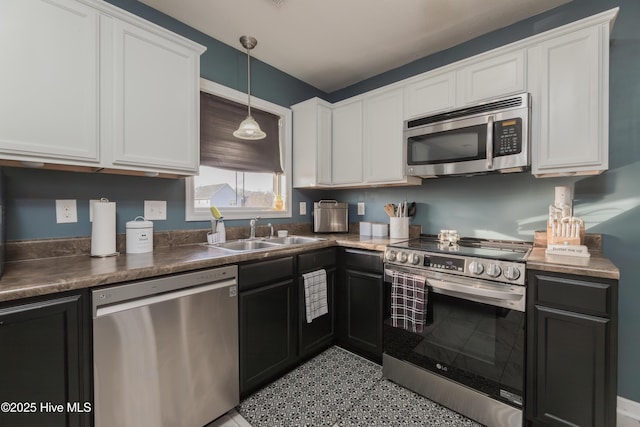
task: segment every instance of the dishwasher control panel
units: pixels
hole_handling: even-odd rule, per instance
[[[115,304],[143,299],[158,298],[167,293],[184,292],[189,289],[206,285],[210,286],[229,287],[229,297],[237,297],[237,281],[238,269],[236,265],[222,267],[159,277],[116,285],[92,291],[92,310],[93,318],[98,317],[98,310]]]

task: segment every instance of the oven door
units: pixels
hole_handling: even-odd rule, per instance
[[[523,403],[525,314],[524,310],[525,288],[521,286],[514,286],[457,277],[449,274],[412,269],[411,273],[427,277],[427,308],[423,332],[417,333],[393,327],[390,319],[391,281],[389,271],[385,269],[385,300],[384,353],[397,359],[407,362],[464,385],[520,409]]]

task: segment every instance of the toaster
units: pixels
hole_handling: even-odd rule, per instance
[[[344,233],[348,232],[348,203],[342,203],[335,200],[321,200],[314,203],[314,232],[319,233]]]

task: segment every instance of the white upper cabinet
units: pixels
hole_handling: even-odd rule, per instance
[[[362,101],[356,101],[334,107],[332,111],[332,179],[331,183],[335,185],[342,184],[355,184],[362,183],[363,179],[363,157],[362,153],[363,145],[363,105]]]
[[[504,53],[478,61],[461,68],[458,72],[458,106],[464,106],[494,99],[506,95],[525,91],[526,84],[525,73],[525,48],[512,52]]]
[[[333,137],[326,143],[334,154],[313,159],[333,173],[321,183],[343,186],[411,185],[420,183],[419,178],[404,176],[405,158],[403,139],[404,121],[522,92],[530,92],[532,97],[531,138],[532,173],[538,176],[550,176],[600,173],[608,168],[608,104],[609,36],[612,24],[618,12],[616,8],[407,79],[340,102],[333,109]],[[300,142],[295,137],[295,132],[302,124],[294,122],[294,166],[307,153],[318,153],[303,148],[301,154],[296,154]],[[315,144],[321,144],[314,127]],[[331,165],[324,165],[328,157]],[[362,157],[357,156],[361,146]]]
[[[0,5],[0,55],[4,63],[0,70],[0,116],[12,119],[0,121],[0,162],[17,165],[44,163],[50,168],[113,171],[189,175],[197,173],[199,160],[199,57],[205,48],[103,1],[91,0],[1,0]]]
[[[1,0],[0,5],[0,55],[2,62],[0,69],[0,159],[30,162],[47,162],[97,166],[99,161],[99,13],[87,5],[71,0]]]
[[[103,22],[104,48],[108,53],[103,56],[105,64],[103,68],[105,75],[109,77],[110,88],[105,92],[113,97],[104,100],[110,108],[105,108],[107,116],[103,120],[112,126],[105,138],[112,138],[112,151],[104,156],[111,155],[114,167],[138,169],[142,168],[151,171],[165,171],[197,175],[199,163],[199,54],[169,33],[155,33],[126,22],[104,18]]]
[[[364,180],[368,183],[386,183],[401,182],[404,178],[403,131],[403,98],[402,89],[396,89],[365,98],[364,103]]]
[[[305,188],[330,185],[332,180],[331,172],[332,150],[332,113],[330,104],[318,98],[313,98],[292,106],[293,118],[293,186],[297,188]]]
[[[608,23],[577,30],[543,42],[529,50],[530,65],[529,88],[534,100],[532,114],[532,173],[538,176],[550,176],[600,173],[608,168],[608,91],[609,25]]]
[[[455,71],[447,71],[449,72],[440,73],[421,79],[409,85],[404,88],[404,97],[405,101],[404,119],[410,119],[434,113],[452,108],[456,106],[456,75]]]

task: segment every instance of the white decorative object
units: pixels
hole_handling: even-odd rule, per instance
[[[371,236],[372,234],[372,223],[370,222],[365,222],[361,221],[359,224],[359,234],[362,236]]]
[[[390,217],[390,232],[389,236],[393,239],[408,239],[409,235],[409,217]]]
[[[146,220],[141,216],[137,216],[133,221],[128,221],[126,224],[126,252],[132,254],[153,252],[153,222]]]
[[[591,257],[587,247],[583,245],[554,244],[550,244],[545,251],[546,254],[551,255],[560,255],[580,257]]]
[[[389,234],[389,225],[385,223],[372,223],[372,230],[371,235],[374,237],[387,237]]]

